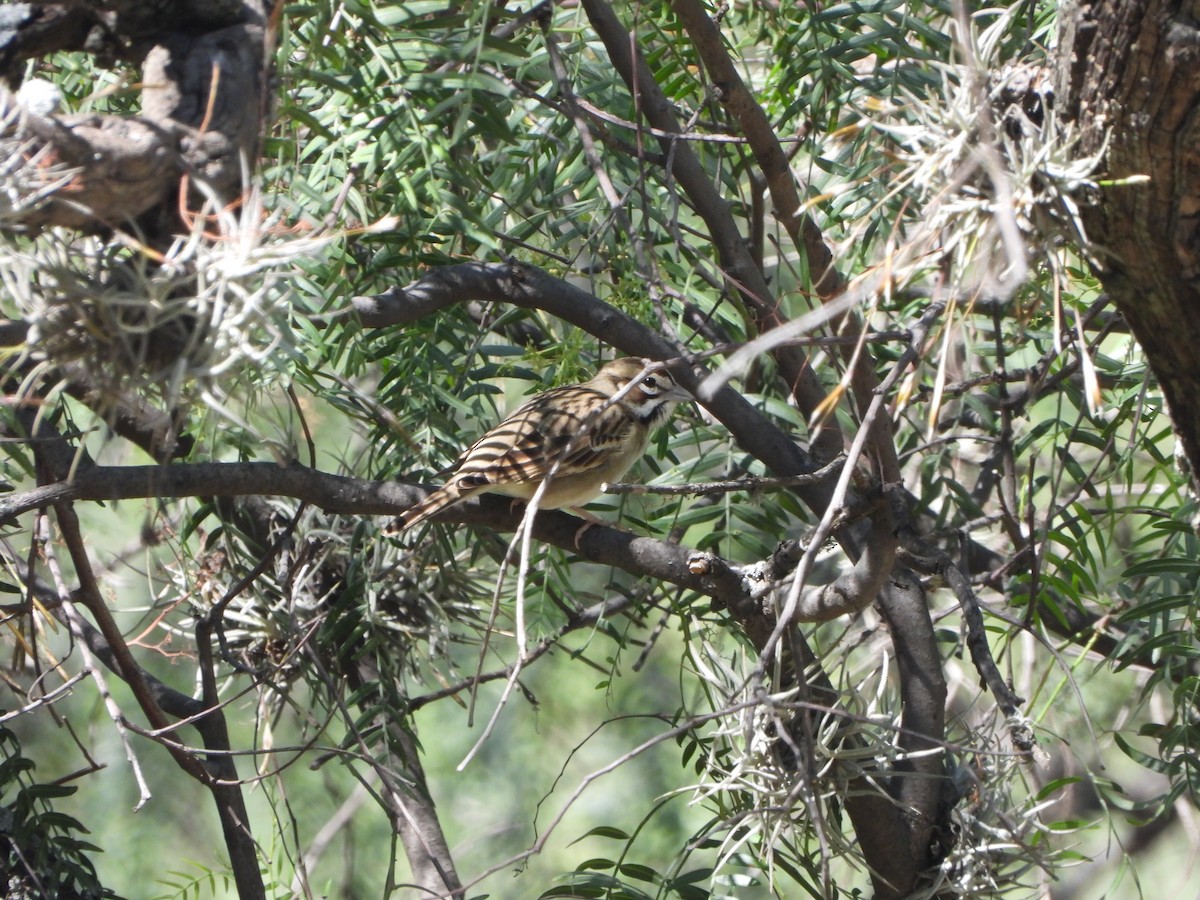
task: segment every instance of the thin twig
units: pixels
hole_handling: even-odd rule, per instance
[[[780,477],[749,477],[731,480],[670,485],[653,485],[629,483],[605,483],[602,487],[603,493],[616,495],[633,494],[676,495],[703,495],[728,493],[740,491],[754,492],[767,490],[805,486],[822,482],[835,474],[846,461],[846,455],[840,455],[812,473]]]
[[[18,718],[43,706],[49,705],[69,694],[77,683],[87,677],[87,673],[78,673],[69,677],[60,685],[52,690],[42,694],[22,707],[0,715],[0,724]]]
[[[986,630],[978,600],[968,580],[947,554],[926,544],[914,546],[915,540],[911,532],[905,531],[909,536],[905,542],[910,548],[901,549],[902,560],[915,570],[926,574],[939,576],[954,593],[959,603],[967,629],[967,645],[973,662],[985,687],[993,693],[1001,710],[1007,718],[1015,716],[1025,701],[1013,691],[1001,674],[993,659],[988,643]]]
[[[125,717],[112,695],[101,667],[85,640],[82,619],[71,598],[71,594],[65,583],[52,543],[46,540],[42,534],[43,549],[46,562],[57,592],[60,606],[89,673],[95,683],[110,717],[116,728],[139,790],[139,798],[133,809],[138,812],[152,796],[144,775],[140,762],[130,740]],[[39,515],[39,525],[45,527],[45,519]]]

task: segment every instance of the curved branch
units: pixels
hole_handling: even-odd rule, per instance
[[[677,348],[644,325],[587,292],[532,265],[511,260],[504,263],[469,262],[432,270],[410,285],[393,287],[377,295],[353,297],[350,307],[324,321],[328,323],[356,319],[369,328],[409,323],[448,307],[475,300],[494,301],[540,310],[574,325],[625,352],[658,360],[678,358]],[[780,476],[808,474],[818,467],[790,434],[785,433],[753,407],[740,393],[726,385],[703,404],[728,429],[739,446]],[[819,483],[796,487],[797,493],[811,508],[823,510],[830,497],[828,487]],[[703,377],[682,367],[672,372],[683,385],[694,393]]]

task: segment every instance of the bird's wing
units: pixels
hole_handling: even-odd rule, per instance
[[[533,399],[483,436],[462,455],[451,480],[463,494],[492,486],[540,482],[548,476],[557,459],[563,458],[554,474],[561,476],[587,471],[603,464],[609,454],[622,446],[634,424],[620,403],[608,403],[608,397],[599,392],[573,386],[548,392]]]
[[[553,390],[532,399],[484,435],[461,455],[446,483],[396,518],[384,532],[392,534],[419,524],[449,506],[494,487],[545,481],[558,458],[563,457],[554,475],[558,477],[584,472],[603,465],[624,446],[636,424],[621,403],[610,403],[608,396],[598,391],[572,386]]]

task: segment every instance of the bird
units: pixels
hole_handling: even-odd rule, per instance
[[[599,494],[603,483],[620,479],[643,455],[654,430],[668,420],[678,403],[693,399],[666,371],[646,372],[651,360],[626,356],[606,363],[590,381],[555,388],[534,396],[464,451],[453,466],[446,483],[394,519],[385,533],[394,534],[419,524],[450,506],[482,493],[495,493],[529,501],[547,477],[550,481],[537,504],[542,510],[581,506]]]

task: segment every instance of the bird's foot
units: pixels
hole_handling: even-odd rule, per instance
[[[574,545],[576,550],[580,549],[580,542],[585,532],[595,525],[597,525],[621,531],[627,530],[614,523],[603,519],[580,507],[571,507],[569,511],[585,521],[576,532],[574,539]]]

